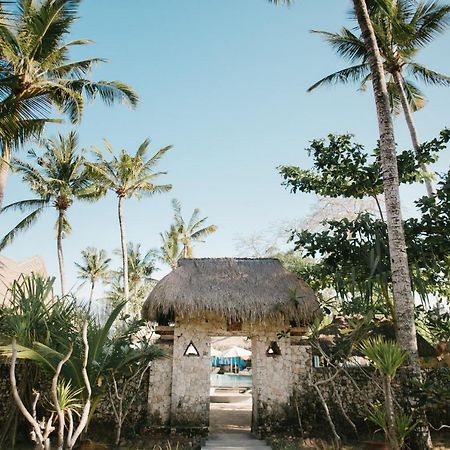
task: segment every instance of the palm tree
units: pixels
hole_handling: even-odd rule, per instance
[[[57,212],[57,250],[62,294],[65,295],[66,291],[62,240],[71,230],[67,217],[67,211],[76,199],[89,200],[94,200],[99,194],[92,189],[92,184],[85,166],[85,158],[83,152],[77,151],[78,139],[75,132],[71,132],[67,137],[60,135],[56,138],[49,139],[43,142],[45,152],[40,156],[33,151],[28,152],[34,160],[34,165],[16,158],[12,162],[13,170],[22,175],[23,179],[34,193],[38,194],[39,198],[15,202],[3,208],[2,212],[10,210],[32,211],[0,241],[0,249],[11,243],[18,233],[25,231],[37,220],[46,207],[53,206]]]
[[[420,144],[412,113],[425,105],[425,97],[421,90],[416,86],[411,78],[432,85],[450,86],[450,77],[431,70],[415,61],[417,54],[421,48],[428,44],[439,34],[443,33],[450,26],[450,5],[441,5],[436,2],[422,1],[417,3],[410,0],[371,0],[369,3],[372,22],[383,61],[392,112],[403,111],[416,155],[420,154]],[[359,82],[363,90],[371,76],[368,60],[368,53],[363,38],[345,27],[338,33],[318,31],[337,53],[349,61],[351,66],[327,76],[312,85],[307,91],[311,91],[320,86],[337,83]],[[426,165],[422,165],[428,196],[433,196],[434,190]]]
[[[37,1],[17,0],[18,13],[12,19],[0,22],[0,57],[2,61],[0,68],[0,112],[8,111],[8,116],[0,121],[0,132],[2,159],[0,178],[0,207],[3,200],[11,152],[26,138],[40,134],[46,122],[50,120],[53,107],[70,118],[71,123],[78,123],[82,116],[85,98],[94,100],[98,95],[108,105],[118,101],[127,103],[133,106],[137,104],[137,95],[130,87],[119,81],[91,81],[87,76],[95,64],[103,62],[102,58],[93,58],[76,61],[70,60],[70,53],[73,48],[90,44],[88,39],[65,40],[77,18],[80,0],[43,0]]]
[[[188,223],[185,222],[181,214],[181,203],[177,200],[173,198],[172,203],[174,211],[175,226],[176,226],[182,244],[181,257],[184,258],[192,258],[193,254],[192,246],[193,242],[200,241],[205,237],[217,231],[217,226],[213,225],[205,226],[205,224],[207,217],[200,219],[199,215],[201,211],[197,208],[194,210]]]
[[[365,0],[352,0],[356,16],[367,53],[367,60],[369,64],[379,128],[380,148],[380,155],[383,172],[383,180],[386,210],[389,247],[391,266],[397,339],[402,348],[406,350],[408,354],[405,369],[406,378],[412,381],[421,382],[421,374],[418,354],[416,332],[414,317],[414,301],[408,264],[408,260],[400,201],[398,169],[396,154],[395,136],[392,118],[388,91],[383,63],[375,32]],[[423,408],[417,408],[416,415],[420,425],[415,430],[411,443],[414,449],[426,450],[432,448],[430,436]],[[269,0],[275,3],[291,3],[293,0]]]
[[[180,241],[179,230],[175,225],[171,225],[170,230],[160,234],[162,245],[157,253],[159,259],[164,263],[168,264],[173,270],[177,268],[178,261],[182,256],[182,248],[180,251]]]
[[[154,184],[155,180],[167,172],[154,172],[155,167],[163,156],[172,146],[168,146],[161,149],[153,156],[149,158],[147,153],[150,142],[147,138],[139,147],[134,156],[127,153],[123,148],[117,157],[110,143],[105,141],[107,151],[111,159],[107,160],[99,149],[95,150],[94,155],[96,159],[96,163],[87,164],[100,192],[105,195],[108,190],[116,194],[118,201],[118,214],[120,233],[123,274],[124,297],[127,302],[129,296],[129,279],[127,243],[125,235],[125,226],[123,212],[123,200],[133,198],[139,199],[145,196],[152,196],[159,193],[167,192],[173,187],[169,184],[161,185]]]
[[[129,283],[135,291],[144,283],[153,279],[152,276],[156,269],[155,266],[155,261],[154,254],[151,250],[144,254],[141,250],[141,243],[135,244],[130,242],[128,246],[128,257],[129,279]]]
[[[91,307],[95,286],[98,281],[106,281],[109,277],[110,274],[109,267],[111,260],[107,255],[106,251],[102,249],[100,250],[94,247],[88,247],[81,252],[82,258],[82,264],[76,263],[75,264],[78,269],[78,278],[89,281],[91,286],[89,300],[89,311]]]

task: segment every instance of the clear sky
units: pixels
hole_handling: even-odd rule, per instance
[[[145,138],[151,137],[153,151],[170,143],[175,147],[161,162],[160,169],[169,171],[162,181],[175,185],[171,193],[140,201],[127,201],[125,208],[128,238],[147,249],[159,247],[159,233],[168,228],[172,218],[170,200],[175,197],[181,201],[187,217],[197,206],[220,230],[195,248],[195,256],[233,256],[237,254],[236,239],[239,235],[248,235],[283,222],[300,219],[308,213],[314,201],[313,197],[301,194],[293,195],[283,188],[276,167],[281,164],[295,164],[307,168],[311,163],[304,149],[311,139],[323,137],[330,132],[353,132],[358,140],[372,148],[377,139],[377,123],[371,95],[358,93],[353,85],[324,88],[308,95],[306,88],[319,78],[345,65],[319,37],[309,34],[310,29],[335,31],[348,22],[350,2],[346,0],[300,0],[291,8],[273,6],[264,0],[84,0],[72,36],[92,38],[95,44],[73,55],[80,58],[95,56],[106,58],[108,63],[97,67],[92,76],[96,79],[119,79],[132,85],[140,95],[141,102],[135,112],[119,105],[108,109],[99,102],[87,106],[83,121],[78,130],[82,147],[101,146],[105,137],[116,147],[134,151]],[[70,286],[76,282],[76,271],[73,262],[79,259],[80,251],[88,245],[111,250],[120,245],[115,198],[111,196],[95,204],[76,203],[68,213],[74,231],[64,242],[67,271]],[[54,226],[56,215],[50,208],[36,225],[5,250],[5,255],[18,260],[38,253],[44,257],[49,273],[57,275],[57,264]],[[415,115],[420,137],[426,139],[434,137],[449,121],[450,89],[425,87],[430,103]],[[450,75],[450,34],[446,34],[424,50],[419,61]],[[9,179],[6,202],[30,197],[20,180],[13,176]],[[410,147],[401,116],[396,122],[398,144]],[[416,186],[403,191],[405,203],[425,192],[423,186]],[[19,217],[11,214],[1,220],[0,232],[4,233]],[[450,158],[447,152],[435,167],[439,172],[448,169]],[[46,131],[51,135],[61,130],[56,125]]]

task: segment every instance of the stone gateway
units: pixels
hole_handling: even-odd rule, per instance
[[[305,326],[320,315],[320,309],[314,293],[308,285],[283,268],[278,259],[221,258],[217,259],[181,259],[178,267],[159,282],[143,305],[143,317],[158,324],[156,331],[160,336],[158,343],[164,348],[167,358],[155,361],[151,369],[148,399],[148,415],[151,426],[157,428],[205,431],[209,424],[211,345],[211,336],[245,336],[251,339],[253,394],[252,430],[259,434],[285,426],[292,413],[292,399],[297,380],[305,375],[311,365],[310,351],[302,336]]]

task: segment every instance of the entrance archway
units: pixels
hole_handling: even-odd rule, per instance
[[[160,342],[169,358],[155,362],[151,370],[150,379],[148,416],[152,426],[167,427],[174,429],[194,429],[207,431],[209,425],[211,336],[248,336],[252,343],[252,430],[262,434],[267,427],[273,429],[284,424],[288,418],[295,374],[309,365],[308,354],[292,340],[290,332],[293,325],[310,321],[319,314],[319,306],[311,289],[293,274],[284,269],[278,260],[270,259],[188,259],[179,261],[179,267],[158,283],[144,304],[143,313],[144,317],[160,324],[156,331],[161,335]]]

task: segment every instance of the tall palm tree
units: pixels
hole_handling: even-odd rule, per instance
[[[84,153],[77,150],[78,140],[76,132],[72,132],[66,137],[61,135],[43,142],[45,150],[41,156],[32,151],[28,152],[34,161],[30,163],[13,158],[12,165],[14,170],[22,175],[23,181],[27,183],[32,192],[36,193],[39,197],[35,199],[19,201],[11,204],[2,209],[2,213],[9,210],[32,211],[0,241],[0,249],[11,243],[18,233],[25,231],[33,224],[47,207],[54,207],[57,212],[57,221],[56,225],[57,237],[57,249],[62,295],[66,294],[63,247],[62,240],[71,230],[67,215],[67,211],[76,199],[87,200],[94,200],[99,194],[92,189],[92,184],[86,169]]]
[[[124,295],[126,302],[129,297],[129,276],[125,227],[123,211],[123,201],[132,198],[140,199],[145,196],[152,196],[159,193],[167,192],[173,187],[169,184],[156,185],[155,180],[167,172],[155,172],[154,170],[159,161],[172,146],[163,147],[153,157],[148,157],[148,149],[150,142],[147,138],[139,147],[134,156],[122,149],[117,157],[114,153],[114,150],[109,142],[104,142],[110,159],[106,159],[102,152],[98,148],[94,152],[96,163],[87,163],[100,193],[104,194],[108,191],[114,192],[118,200],[118,214],[120,233],[123,273]]]
[[[78,269],[78,278],[85,280],[90,282],[89,310],[91,309],[91,307],[95,286],[98,281],[104,281],[108,279],[110,274],[109,267],[111,260],[108,256],[106,251],[102,249],[100,250],[94,247],[88,247],[81,252],[82,258],[82,264],[76,263],[75,264]]]
[[[412,113],[425,105],[425,95],[414,83],[412,79],[433,85],[450,86],[450,77],[431,70],[416,62],[416,57],[419,51],[450,26],[450,5],[443,5],[433,1],[391,0],[369,0],[368,4],[377,40],[383,61],[392,112],[397,112],[402,108],[409,131],[413,147],[416,154],[420,153],[420,144]],[[326,76],[311,86],[308,91],[327,84],[358,82],[363,90],[371,76],[367,50],[363,38],[344,27],[337,33],[318,31],[337,53],[349,61],[351,66]],[[432,196],[434,192],[433,185],[426,165],[422,165],[428,195]]]
[[[399,344],[407,351],[408,356],[405,368],[406,376],[411,381],[421,381],[421,374],[418,354],[416,333],[414,317],[414,301],[408,264],[408,260],[400,201],[398,169],[396,154],[395,136],[388,91],[383,63],[375,32],[365,0],[352,0],[355,13],[367,53],[367,59],[370,69],[379,129],[381,163],[383,170],[383,178],[392,279],[397,338]],[[426,418],[422,408],[417,408],[417,417],[419,425],[414,432],[411,444],[414,450],[427,450],[432,448],[429,430],[426,424]],[[292,3],[292,0],[268,0],[277,3]]]
[[[137,95],[130,87],[119,81],[92,81],[87,76],[95,64],[105,61],[96,57],[77,61],[70,60],[70,52],[74,47],[87,45],[91,41],[84,39],[66,40],[73,24],[77,18],[80,0],[17,0],[17,12],[12,19],[0,22],[0,112],[9,112],[0,122],[0,132],[2,159],[0,170],[0,207],[3,201],[7,175],[12,151],[27,137],[40,134],[46,122],[50,120],[53,108],[67,116],[72,123],[78,123],[82,116],[85,98],[93,100],[98,96],[108,105],[118,101],[134,106],[137,102]]]
[[[217,231],[217,226],[211,225],[206,226],[205,223],[208,217],[200,218],[200,211],[198,208],[194,209],[193,213],[187,224],[181,215],[181,203],[177,200],[173,198],[172,203],[174,213],[175,225],[178,231],[179,237],[182,244],[181,257],[184,258],[192,258],[193,254],[193,250],[192,248],[193,242],[200,241],[207,236]]]

